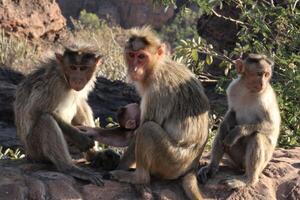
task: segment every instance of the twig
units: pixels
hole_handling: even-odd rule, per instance
[[[247,25],[246,23],[232,18],[230,17],[226,17],[218,13],[213,9],[212,10],[213,14],[218,17],[221,18],[222,18],[229,21],[236,23],[236,24]]]

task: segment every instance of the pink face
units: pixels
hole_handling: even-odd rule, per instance
[[[253,93],[259,93],[263,91],[266,87],[271,77],[271,67],[267,66],[260,66],[256,68],[258,69],[250,70],[246,68],[243,76],[245,77],[245,84],[249,91]]]
[[[147,69],[149,65],[151,57],[151,54],[145,50],[141,50],[135,51],[128,50],[125,54],[128,68],[128,73],[132,80],[135,81],[140,81],[144,80],[147,73]]]

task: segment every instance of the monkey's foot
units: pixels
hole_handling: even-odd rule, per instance
[[[103,182],[101,174],[95,172],[91,172],[77,167],[72,167],[71,169],[64,171],[67,174],[79,179],[83,180],[88,181],[98,186],[104,186],[104,182]]]
[[[209,165],[203,167],[198,171],[197,175],[197,179],[201,184],[205,184],[208,180],[208,179],[213,178],[216,174],[218,170],[218,167],[213,166]]]
[[[225,183],[229,188],[234,189],[245,187],[247,186],[247,181],[246,177],[243,176],[235,179],[226,180]]]
[[[98,152],[91,161],[94,168],[100,168],[106,170],[112,170],[116,169],[120,162],[120,155],[114,151],[110,149],[108,149],[101,152]]]

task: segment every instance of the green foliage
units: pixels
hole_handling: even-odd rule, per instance
[[[93,13],[89,13],[85,11],[87,10],[82,10],[80,13],[79,17],[79,21],[81,25],[85,28],[94,29],[98,29],[102,27],[105,23],[105,21],[100,19],[99,19],[97,15]]]
[[[248,53],[252,52],[265,54],[272,58],[275,62],[274,74],[272,83],[277,93],[282,118],[281,133],[279,140],[279,146],[284,147],[300,146],[300,108],[299,104],[300,100],[300,72],[299,68],[300,62],[300,39],[299,35],[300,31],[300,2],[296,0],[288,0],[280,3],[272,1],[256,1],[252,0],[240,1],[233,0],[225,1],[217,1],[191,0],[202,7],[204,13],[217,16],[235,23],[240,27],[236,48],[231,52],[217,52],[205,42],[200,42],[196,45],[189,39],[181,42],[177,47],[177,54],[181,57],[185,57],[188,61],[193,60],[193,63],[200,64],[204,64],[205,58],[208,65],[211,61],[210,59],[200,56],[194,52],[202,53],[216,57],[221,59],[225,70],[225,74],[235,74],[230,71],[231,67],[231,62],[228,58],[241,55],[243,53]],[[217,5],[221,10],[223,3],[232,4],[241,11],[239,19],[233,19],[217,14],[213,7]],[[224,85],[227,85],[230,80],[226,81],[226,77],[220,77],[217,87],[217,91],[224,92]],[[194,41],[204,41],[196,38]],[[160,2],[168,3],[167,1],[161,0]],[[194,70],[195,74],[201,71]],[[201,58],[201,62],[196,60]]]
[[[187,39],[191,39],[197,37],[198,35],[196,27],[197,25],[197,20],[201,14],[200,10],[194,11],[188,8],[184,8],[186,9],[182,9],[179,13],[177,13],[175,18],[170,24],[163,26],[160,32],[162,38],[170,42],[171,46],[174,47],[178,46],[180,44],[179,41],[183,38]]]

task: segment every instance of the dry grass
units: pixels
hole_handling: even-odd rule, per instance
[[[113,80],[124,80],[126,73],[122,50],[123,50],[122,45],[124,39],[125,31],[119,27],[110,27],[104,23],[100,28],[94,29],[89,29],[84,27],[77,23],[74,30],[68,32],[66,37],[57,43],[51,43],[43,41],[34,41],[36,42],[29,41],[23,38],[10,37],[5,34],[3,30],[0,30],[0,64],[1,64],[26,74],[28,73],[38,66],[39,62],[45,60],[54,55],[54,51],[58,51],[62,48],[62,44],[67,46],[71,44],[82,43],[86,43],[84,44],[95,46],[103,56],[103,63],[99,68],[98,75],[100,75]]]
[[[10,67],[18,71],[25,73],[32,70],[32,69],[39,58],[38,47],[35,45],[31,43],[26,39],[22,38],[8,37],[3,30],[0,30],[0,64]]]

